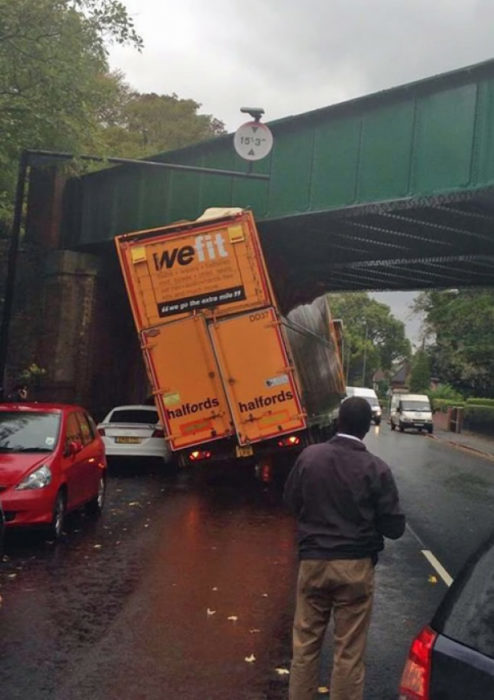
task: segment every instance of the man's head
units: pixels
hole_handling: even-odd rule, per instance
[[[371,422],[372,414],[370,406],[366,399],[359,397],[351,397],[342,402],[340,407],[338,421],[338,430],[340,432],[355,436],[362,439],[369,430]]]

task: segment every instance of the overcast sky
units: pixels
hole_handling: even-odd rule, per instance
[[[488,59],[494,56],[494,0],[324,0],[123,0],[144,40],[144,51],[140,54],[129,48],[115,47],[110,54],[111,67],[122,71],[130,85],[141,92],[175,93],[182,98],[191,98],[202,104],[201,111],[222,120],[231,132],[246,119],[238,112],[241,105],[264,107],[266,121],[310,110]],[[407,315],[411,294],[396,298],[396,314]]]

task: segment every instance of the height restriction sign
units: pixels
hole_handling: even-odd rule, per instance
[[[234,147],[239,156],[246,160],[253,161],[261,160],[269,154],[273,145],[273,136],[269,128],[264,124],[255,121],[251,121],[240,126],[234,135]]]

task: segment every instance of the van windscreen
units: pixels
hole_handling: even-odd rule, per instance
[[[401,400],[401,407],[403,411],[418,411],[422,412],[431,410],[429,402],[423,401],[413,401]]]

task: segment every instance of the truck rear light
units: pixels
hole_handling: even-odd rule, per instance
[[[429,690],[432,650],[437,635],[430,627],[425,627],[412,642],[409,653],[403,672],[400,684],[399,693],[399,700],[429,700]]]
[[[105,429],[103,428],[97,428],[97,432],[98,430],[99,435],[104,436],[105,436]]]
[[[189,454],[189,460],[192,461],[197,461],[209,459],[211,458],[212,454],[210,451],[204,450],[196,450],[190,453]]]
[[[154,430],[151,437],[154,438],[165,438],[164,431],[162,428],[158,428]]]
[[[299,436],[290,436],[285,438],[281,439],[277,443],[279,447],[290,447],[299,445],[301,441]]]

